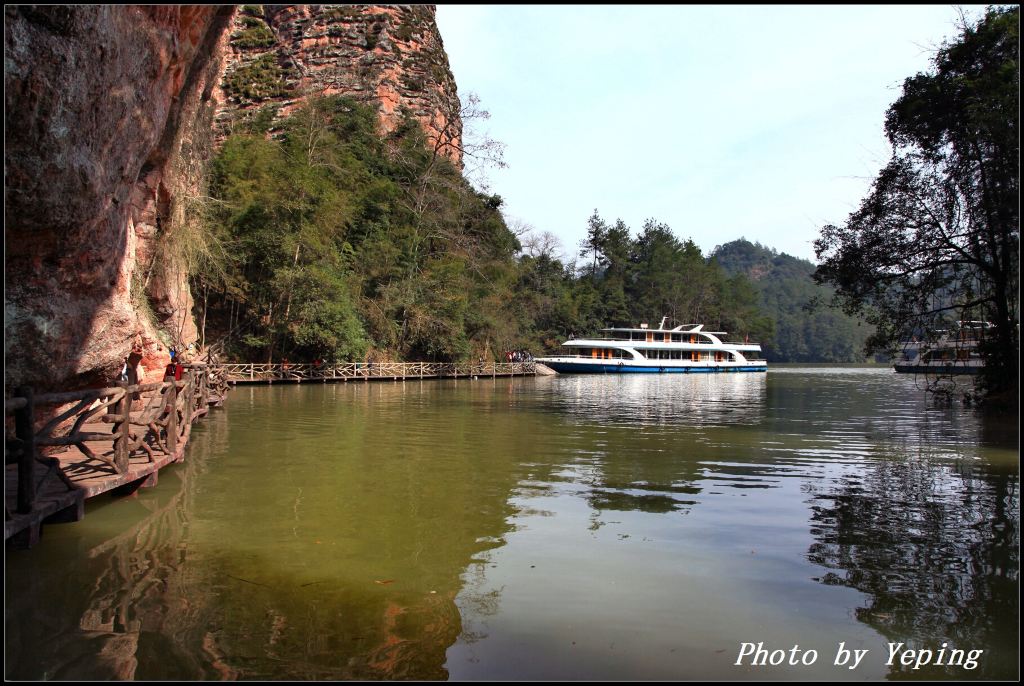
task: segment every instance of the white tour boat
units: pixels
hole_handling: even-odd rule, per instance
[[[991,323],[979,321],[958,322],[956,329],[936,331],[931,341],[919,341],[914,339],[903,344],[903,355],[894,362],[895,372],[922,374],[978,374],[984,366],[984,361],[978,349],[979,344],[984,338],[985,332],[994,327]]]
[[[638,328],[616,328],[602,329],[610,336],[597,338],[572,338],[564,343],[558,353],[552,356],[536,358],[537,361],[561,373],[674,373],[713,372],[767,372],[767,363],[761,356],[760,344],[724,342],[720,339],[726,332],[703,331],[703,325],[681,325],[671,329],[665,329],[666,316],[655,330],[643,324]]]

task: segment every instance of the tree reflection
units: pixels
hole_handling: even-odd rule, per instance
[[[908,649],[940,648],[943,643],[962,650],[986,649],[973,672],[956,666],[928,666],[918,670],[895,663],[890,669],[890,678],[1015,678],[1018,660],[1019,466],[972,465],[964,461],[943,464],[930,460],[912,459],[877,462],[842,478],[822,492],[812,485],[805,488],[813,494],[811,531],[817,540],[808,551],[810,560],[831,570],[820,579],[823,584],[848,586],[869,595],[867,605],[856,609],[856,617],[892,641],[905,643]]]
[[[509,494],[526,475],[517,462],[530,440],[507,429],[502,449],[482,457],[476,448],[482,414],[498,411],[466,403],[445,414],[446,421],[429,424],[432,439],[419,443],[424,429],[398,436],[384,414],[390,403],[420,402],[419,395],[438,393],[436,386],[380,386],[322,390],[312,396],[317,402],[282,404],[298,393],[268,392],[229,423],[226,416],[212,415],[189,443],[189,458],[171,474],[162,474],[160,487],[115,504],[108,537],[97,531],[77,539],[74,533],[19,558],[19,572],[8,576],[7,677],[20,679],[153,680],[260,679],[326,680],[447,679],[446,652],[464,630],[456,600],[465,585],[464,573],[491,549],[504,543],[514,511]],[[299,436],[336,430],[343,437],[305,446]],[[319,460],[289,459],[282,435]],[[129,509],[139,517],[126,526]],[[479,600],[496,604],[497,593]],[[325,412],[330,412],[335,424],[323,422]],[[268,451],[267,440],[280,441]]]

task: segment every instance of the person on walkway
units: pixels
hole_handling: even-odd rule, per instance
[[[179,381],[182,379],[183,370],[182,366],[172,359],[165,369],[164,381],[170,380]]]

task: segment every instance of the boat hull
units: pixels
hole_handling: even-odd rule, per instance
[[[763,365],[750,366],[746,365],[666,366],[622,364],[616,362],[604,363],[572,362],[563,362],[539,357],[537,361],[562,374],[602,374],[625,373],[715,373],[738,372],[767,372],[767,366]]]

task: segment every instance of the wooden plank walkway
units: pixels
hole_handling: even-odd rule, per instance
[[[5,412],[15,415],[15,436],[5,440],[5,541],[16,547],[30,547],[39,541],[43,523],[77,521],[84,516],[84,500],[109,492],[127,494],[141,487],[155,486],[161,468],[183,459],[193,423],[207,414],[210,407],[222,404],[228,388],[221,369],[205,365],[185,365],[183,380],[158,383],[33,396],[30,389],[19,389],[19,394],[5,402]],[[44,415],[48,420],[40,428],[34,417]]]
[[[492,363],[375,362],[371,363],[350,362],[318,365],[306,363],[294,364],[281,363],[267,364],[225,364],[220,366],[225,370],[227,381],[234,384],[263,384],[282,383],[372,381],[444,378],[472,378],[530,376],[537,374],[537,366],[533,361],[526,362]]]

